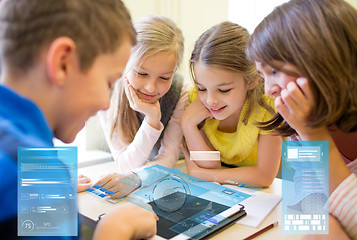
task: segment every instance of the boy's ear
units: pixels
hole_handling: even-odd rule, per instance
[[[48,76],[50,81],[56,85],[61,86],[65,83],[72,66],[74,58],[76,51],[76,47],[75,42],[71,39],[67,37],[59,37],[53,41],[49,47],[46,58],[46,67]]]
[[[254,79],[254,80],[249,83],[248,82],[247,90],[251,90],[255,88],[257,85],[259,80],[258,79]]]

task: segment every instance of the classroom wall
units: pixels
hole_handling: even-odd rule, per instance
[[[357,0],[344,0],[347,2],[357,9]]]
[[[228,19],[228,6],[229,0],[123,0],[130,12],[134,21],[143,16],[151,14],[156,14],[169,17],[174,20],[182,31],[185,39],[185,49],[184,58],[179,70],[188,82],[190,80],[188,64],[189,58],[195,42],[199,35],[212,26]]]

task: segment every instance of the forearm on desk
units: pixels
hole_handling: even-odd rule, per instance
[[[126,172],[141,167],[146,164],[149,158],[151,152],[160,135],[163,130],[163,126],[161,130],[157,130],[148,125],[144,120],[135,137],[133,141],[129,145],[125,145],[121,143],[117,137],[117,135],[113,135],[110,144],[108,144],[111,151],[114,159],[118,167],[120,172]]]
[[[259,169],[257,166],[248,166],[246,167],[241,167],[225,169],[210,169],[200,168],[200,170],[192,173],[191,174],[196,177],[201,178],[207,181],[218,182],[221,184],[237,184],[248,183],[264,187],[268,187],[273,182],[274,178],[271,178],[271,174],[264,174],[267,172]],[[258,174],[259,178],[256,177]]]

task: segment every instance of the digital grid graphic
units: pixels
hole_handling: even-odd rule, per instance
[[[73,147],[33,148],[34,147],[18,147],[18,236],[78,236],[77,201],[77,148]]]
[[[283,141],[282,154],[282,203],[283,207],[282,216],[283,233],[288,234],[328,234],[328,153],[328,141]]]

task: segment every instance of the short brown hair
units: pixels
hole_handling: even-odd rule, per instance
[[[5,61],[13,70],[24,71],[30,68],[42,50],[51,44],[53,40],[62,36],[66,36],[72,39],[77,45],[77,52],[82,70],[88,69],[99,54],[109,53],[114,51],[121,45],[121,39],[125,36],[129,36],[132,44],[136,44],[136,34],[131,22],[131,18],[128,11],[121,0],[15,0],[1,1],[0,18],[0,33],[1,61]]]
[[[311,128],[335,125],[343,132],[353,132],[357,130],[357,28],[357,10],[342,0],[292,0],[278,7],[259,24],[252,35],[247,48],[247,55],[252,60],[264,63],[278,69],[272,62],[281,61],[295,65],[302,76],[306,77],[314,95],[315,105],[309,120]],[[265,129],[276,129],[281,135],[288,136],[295,133],[279,114],[265,124]]]

